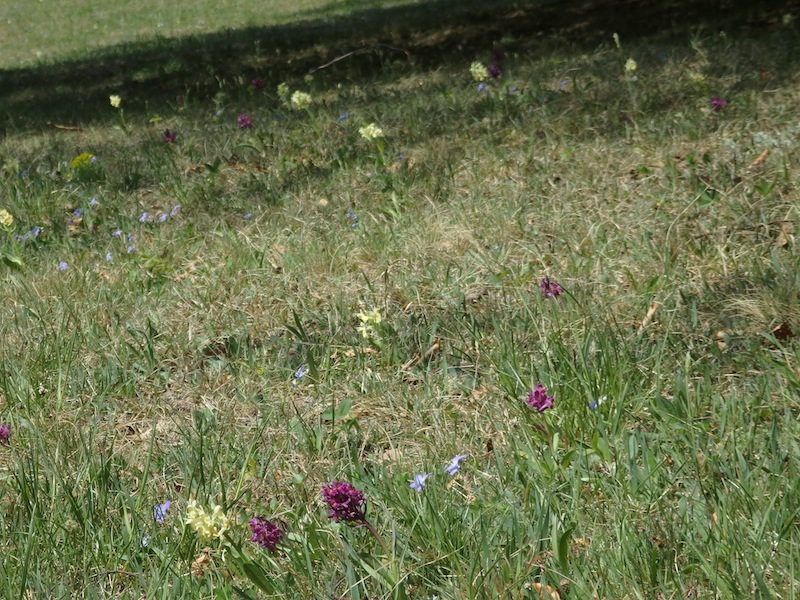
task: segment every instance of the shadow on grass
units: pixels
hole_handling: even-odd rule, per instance
[[[220,80],[262,78],[269,85],[298,78],[346,53],[383,43],[403,52],[383,47],[346,58],[347,77],[372,79],[388,61],[409,60],[418,68],[431,68],[485,54],[502,39],[506,50],[540,53],[548,51],[547,39],[555,39],[588,52],[617,32],[626,40],[647,36],[669,36],[719,28],[729,31],[778,27],[783,14],[796,6],[793,0],[766,0],[756,3],[745,0],[582,0],[543,0],[522,2],[509,0],[433,0],[403,7],[363,9],[364,3],[357,0],[338,0],[328,7],[351,14],[328,19],[324,10],[301,12],[296,23],[266,27],[253,27],[175,39],[158,39],[110,47],[83,57],[21,69],[0,70],[0,131],[4,134],[44,129],[54,123],[82,126],[109,121],[108,96],[113,93],[123,95],[128,116],[135,116],[137,106],[154,110],[188,91],[196,97],[209,98],[218,90]]]

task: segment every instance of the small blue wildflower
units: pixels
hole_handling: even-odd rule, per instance
[[[150,540],[150,536],[144,535],[141,539],[140,543],[140,547],[147,547],[149,544]]]
[[[83,213],[83,209],[82,208],[79,208],[75,209],[73,214],[77,217],[81,217]]]
[[[446,473],[452,476],[456,474],[459,470],[461,461],[469,456],[469,454],[459,454],[452,459],[450,464],[445,468]]]
[[[568,78],[564,78],[559,84],[559,88],[563,88],[562,89],[568,85],[569,85],[570,81]]]
[[[342,114],[337,118],[337,122],[341,122],[349,118],[350,117],[350,113],[348,112],[346,112]]]
[[[123,232],[119,229],[112,232],[112,236],[117,238],[121,236]]]
[[[142,213],[142,214],[139,218],[139,222],[141,223],[145,223],[148,217],[148,212],[146,211]]]
[[[425,488],[426,484],[426,480],[429,478],[432,473],[428,473],[423,475],[419,474],[415,475],[414,478],[410,483],[410,488],[418,492],[422,492]]]
[[[171,217],[176,215],[181,209],[181,205],[179,204],[177,205],[175,205],[171,210],[169,214]]]
[[[607,396],[603,395],[596,400],[594,400],[588,404],[590,409],[595,409],[599,408],[600,405],[607,400]]]
[[[63,271],[67,270],[68,268],[68,263],[64,261],[60,261],[58,265],[58,270]]]
[[[253,214],[251,213],[244,214],[242,218],[245,220],[248,220],[252,218],[253,216]]]
[[[304,377],[307,372],[307,368],[306,365],[302,365],[294,372],[293,377],[292,386],[296,386],[299,380]]]
[[[134,237],[132,233],[128,233],[126,237],[128,242],[132,242],[131,243],[134,241]]]
[[[167,511],[169,510],[171,504],[171,500],[167,500],[167,501],[160,505],[155,505],[154,510],[154,519],[159,523],[163,523],[165,520]]]
[[[161,213],[158,218],[159,222],[165,222],[168,217],[169,216],[165,213]]]
[[[36,227],[32,228],[31,233],[32,237],[38,237],[42,230],[42,228],[38,226],[34,226]]]
[[[127,248],[127,253],[130,253],[134,251],[135,249],[136,248],[132,245],[129,245]]]
[[[488,87],[486,83],[482,82],[478,84],[476,90],[480,93],[485,93],[488,91]]]
[[[97,156],[92,156],[90,160],[90,164],[94,164],[96,163],[98,159]]]
[[[94,197],[90,200],[89,205],[91,207],[96,207],[99,203],[97,199],[97,197]]]
[[[350,226],[354,228],[358,226],[359,220],[357,215],[352,208],[349,208],[346,214],[346,217],[350,223]]]
[[[112,260],[112,254],[111,252],[107,252],[106,257],[105,255],[105,259],[108,263],[109,262]]]

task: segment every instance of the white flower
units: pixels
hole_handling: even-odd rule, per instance
[[[298,110],[302,110],[308,108],[312,102],[312,97],[307,93],[299,91],[295,91],[291,97],[291,104],[294,109]]]
[[[121,97],[118,95],[110,95],[109,99],[111,106],[115,108],[119,108],[121,104]]]
[[[633,58],[629,58],[626,62],[624,68],[626,73],[633,73],[637,68],[637,63]]]
[[[378,138],[382,138],[384,134],[383,130],[374,123],[371,123],[366,126],[360,128],[359,133],[364,139],[369,141],[374,140]]]
[[[470,68],[470,72],[472,76],[475,80],[480,82],[488,80],[489,74],[487,68],[480,62],[476,61],[471,64]]]

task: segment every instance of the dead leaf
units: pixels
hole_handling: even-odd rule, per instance
[[[729,332],[723,330],[719,330],[715,335],[715,340],[717,345],[720,350],[725,350],[728,344],[727,340],[729,339]]]
[[[637,334],[640,334],[646,327],[650,325],[660,305],[660,302],[653,301],[650,306],[644,318],[638,327]]]
[[[530,584],[530,588],[536,591],[539,595],[542,600],[560,600],[560,596],[558,592],[553,588],[548,585],[535,582]]]
[[[780,247],[786,247],[789,243],[791,237],[794,233],[794,225],[792,221],[782,221],[780,231],[776,240],[776,245]]]
[[[210,558],[211,549],[207,547],[202,549],[199,555],[193,560],[191,567],[191,574],[196,577],[200,578],[204,577],[206,571],[209,567],[211,562],[211,556]]]
[[[749,169],[760,165],[765,162],[768,157],[771,151],[767,148],[749,165]]]
[[[783,322],[772,330],[772,333],[775,338],[780,341],[785,341],[794,337],[794,332],[792,326],[787,322]]]

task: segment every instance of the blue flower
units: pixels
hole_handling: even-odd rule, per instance
[[[115,237],[119,237],[121,236],[123,232],[119,229],[112,232],[112,236]]]
[[[244,221],[245,220],[248,220],[252,218],[253,216],[253,214],[252,213],[248,213],[243,216]]]
[[[99,203],[96,197],[94,197],[90,200],[89,205],[90,207],[94,207],[98,205]]]
[[[175,205],[171,210],[169,214],[171,216],[175,216],[181,209],[181,205],[179,204],[177,205]]]
[[[105,257],[106,261],[109,262],[112,260],[112,253],[108,251]]]
[[[350,223],[350,226],[354,228],[358,226],[358,217],[356,213],[354,212],[352,208],[349,208],[346,214],[346,217]]]
[[[82,208],[79,208],[75,209],[73,214],[77,217],[81,217],[83,213],[83,209]]]
[[[337,122],[341,122],[349,118],[350,117],[350,113],[349,112],[345,112],[337,118]]]
[[[67,270],[68,268],[68,263],[64,261],[60,261],[58,265],[58,270],[63,271]]]
[[[292,386],[296,386],[299,380],[307,374],[307,369],[306,365],[301,365],[296,371],[293,376]]]
[[[426,480],[429,478],[432,473],[428,473],[423,475],[419,474],[415,475],[413,480],[410,483],[410,488],[418,492],[422,492],[425,488],[426,484]]]
[[[159,222],[165,222],[168,217],[169,216],[165,213],[161,213],[158,218]]]
[[[154,510],[154,519],[159,523],[163,523],[165,520],[167,511],[168,511],[171,505],[171,501],[167,499],[167,501],[160,505],[155,505]]]
[[[469,454],[461,454],[454,457],[449,465],[444,469],[448,474],[452,476],[456,474],[459,470],[461,461],[469,456]]]
[[[148,212],[146,211],[142,213],[142,214],[139,218],[139,222],[141,223],[145,223],[148,217]]]

